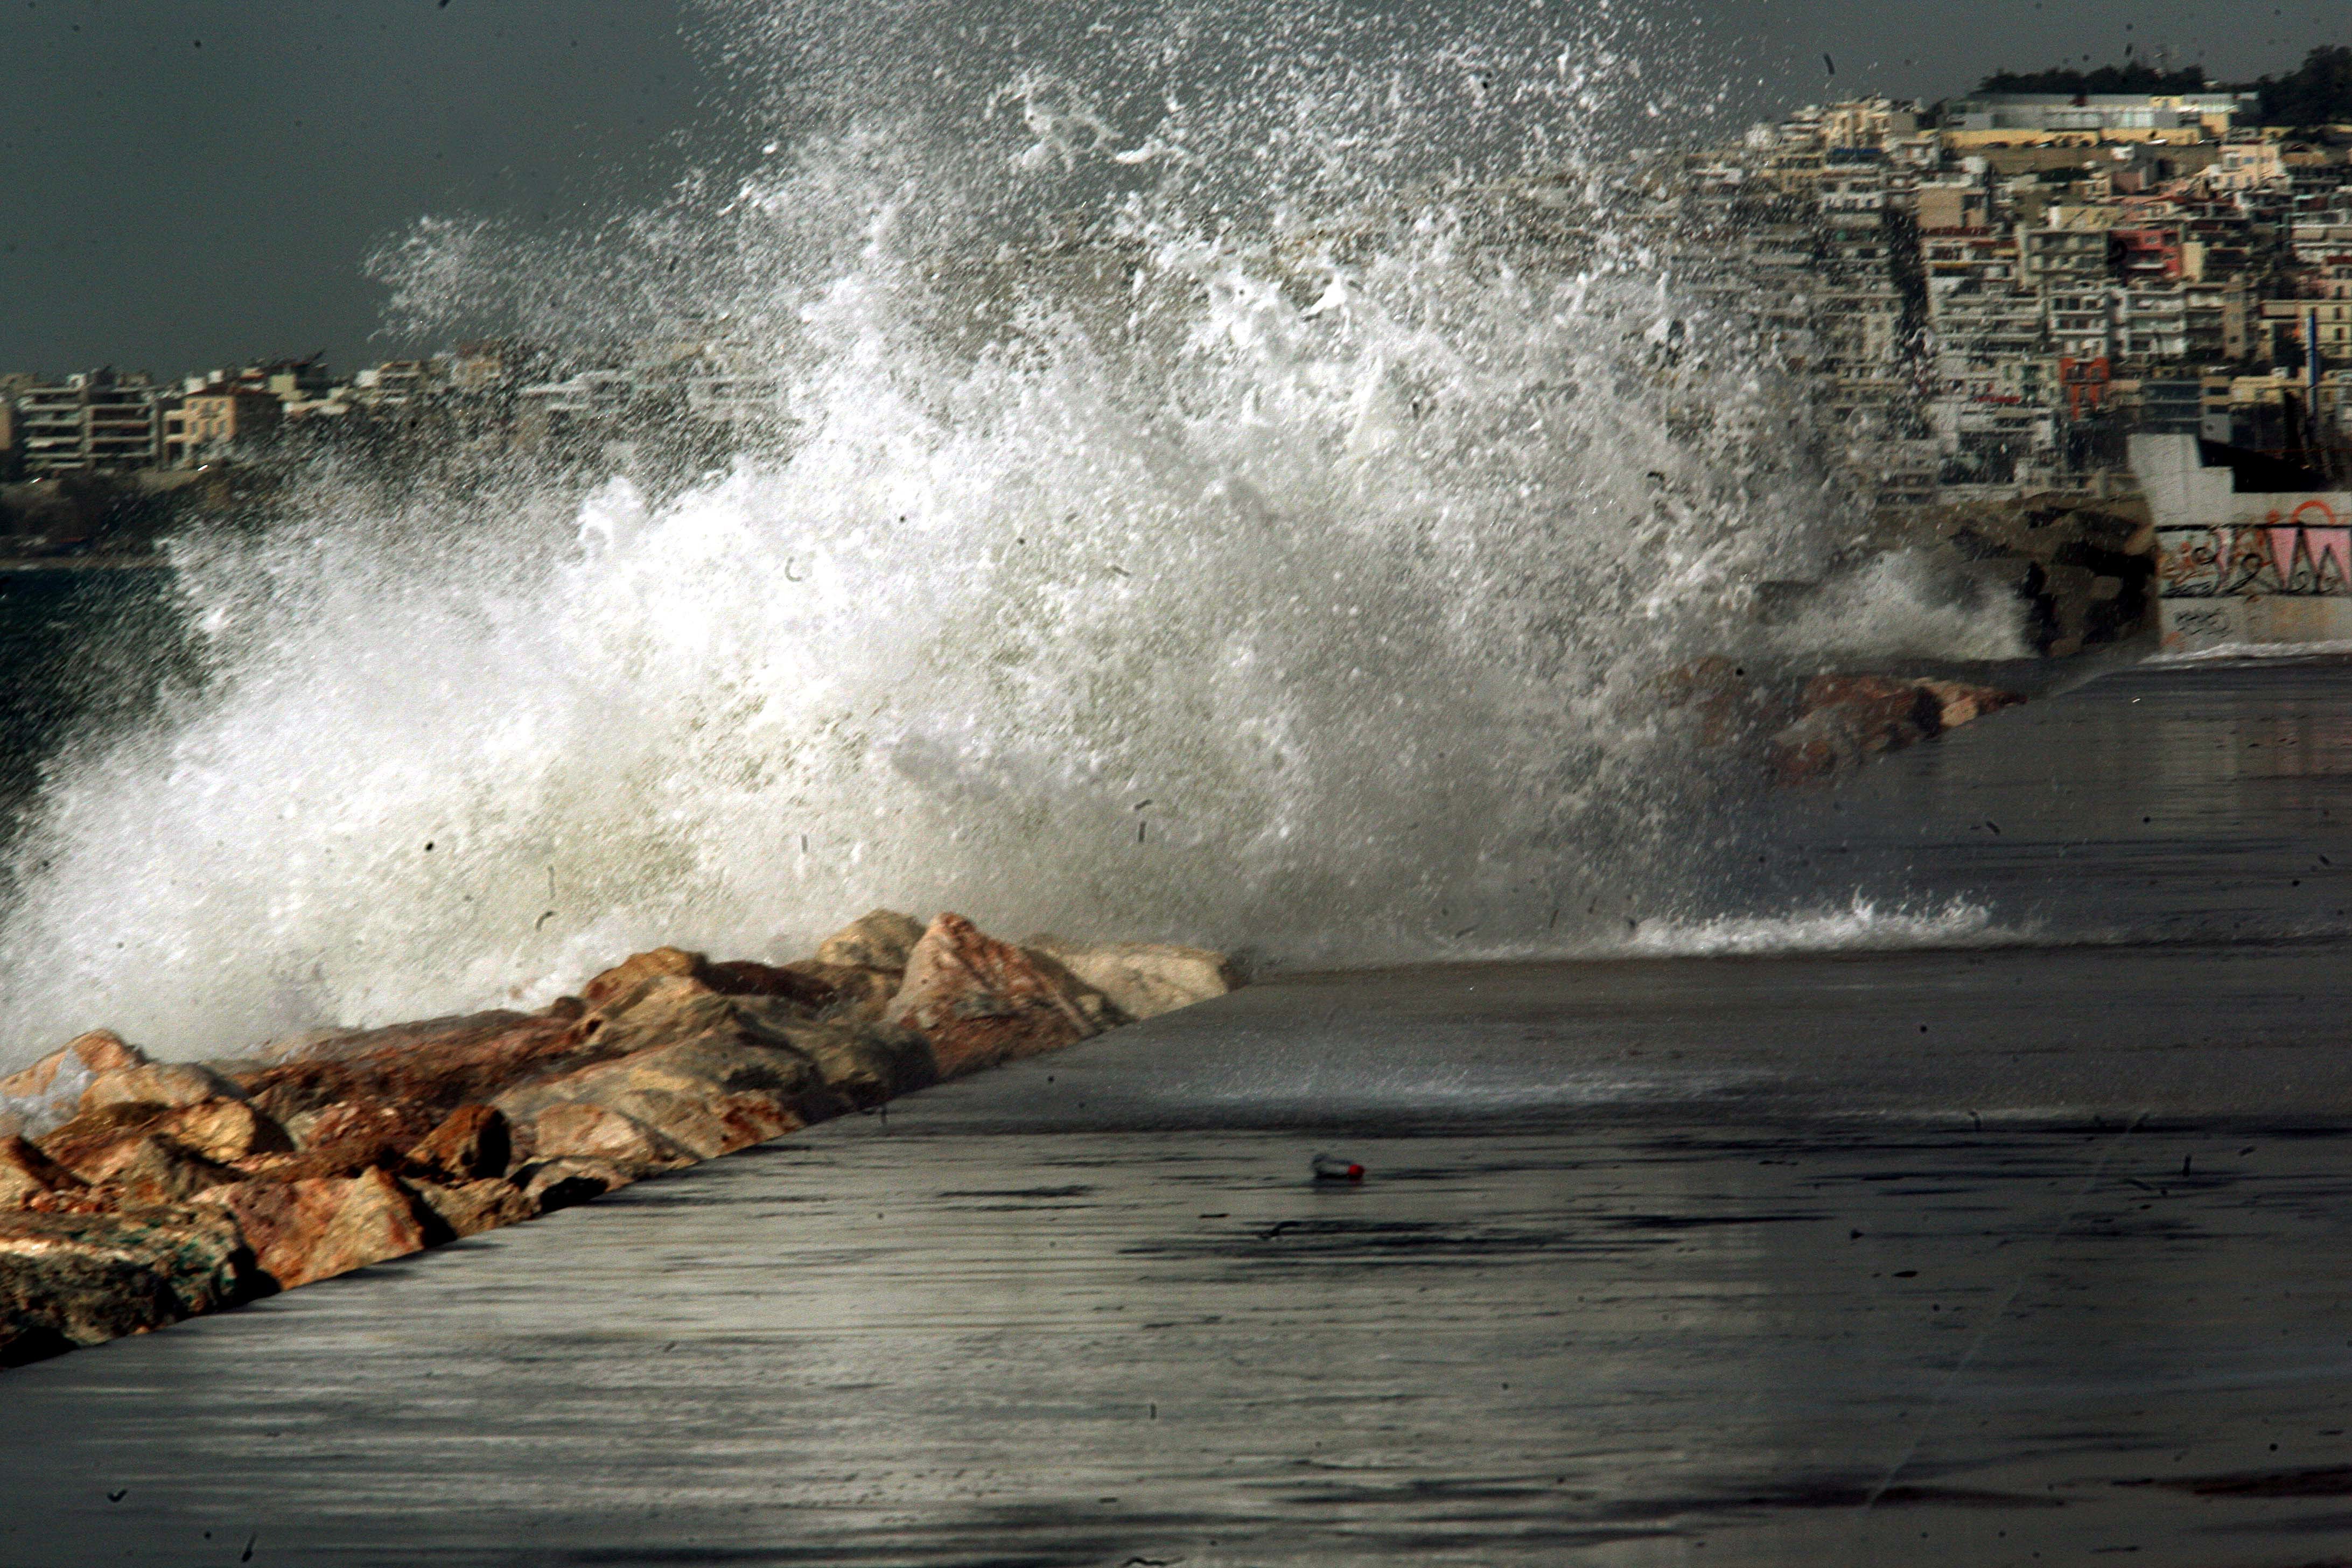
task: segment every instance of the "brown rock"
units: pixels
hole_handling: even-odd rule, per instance
[[[2027,699],[2013,691],[1960,682],[1930,680],[1919,683],[1938,703],[1939,731],[1948,731],[2004,709],[2022,704]]]
[[[877,908],[837,931],[820,943],[815,957],[819,963],[838,967],[874,970],[898,973],[906,970],[910,954],[925,934],[925,927],[910,917],[894,910]]]
[[[206,1157],[168,1137],[150,1133],[121,1148],[121,1158],[111,1162],[102,1179],[119,1191],[125,1206],[155,1206],[181,1203],[210,1188],[242,1181],[244,1173]]]
[[[279,1286],[290,1287],[318,1277],[308,1272],[308,1260],[350,1193],[349,1178],[312,1177],[289,1181],[261,1177],[208,1190],[195,1200],[196,1206],[218,1207],[228,1215],[249,1247],[259,1269]]]
[[[794,1026],[787,1031],[792,1044],[813,1062],[826,1086],[851,1107],[863,1110],[936,1083],[940,1073],[929,1042],[918,1031],[894,1025],[830,1022]]]
[[[802,966],[773,966],[744,960],[709,964],[700,976],[704,984],[724,995],[772,998],[791,1004],[812,1016],[835,1006],[837,1000],[834,985]]]
[[[1066,977],[1057,979],[1022,949],[985,935],[963,917],[940,914],[911,952],[903,986],[887,1009],[892,1021],[924,1034],[943,1077],[951,1077],[1012,1059],[1059,1049],[1099,1032]]]
[[[47,1096],[68,1061],[92,1075],[121,1070],[147,1064],[149,1058],[109,1029],[87,1032],[19,1072],[0,1078],[0,1097],[34,1100]]]
[[[1798,719],[1773,738],[1773,766],[1784,783],[1825,776],[1866,761],[1869,757],[1929,739],[1987,713],[2025,700],[2015,693],[1958,682],[1895,679],[1882,677],[1822,675],[1806,686]]]
[[[664,947],[630,956],[620,964],[596,974],[582,990],[581,996],[591,1010],[602,1009],[616,1002],[625,1005],[628,998],[647,983],[662,977],[698,981],[707,962],[701,954],[673,947]]]
[[[1104,995],[1125,1019],[1143,1020],[1229,993],[1238,984],[1229,960],[1223,954],[1207,950],[1170,944],[1074,942],[1048,934],[1026,938],[1021,945],[1034,955],[1056,963],[1081,984]]]
[[[212,1100],[242,1100],[247,1097],[244,1089],[205,1065],[194,1063],[152,1063],[104,1071],[94,1078],[79,1100],[85,1110],[120,1103],[147,1102],[170,1106],[187,1106]]]
[[[1753,733],[1771,706],[1745,664],[1725,656],[1707,656],[1670,669],[1654,683],[1662,709],[1690,714],[1699,742],[1718,747]]]
[[[722,996],[685,977],[668,976],[646,983],[620,1013],[603,1016],[601,1039],[614,1059],[517,1088],[499,1099],[499,1107],[520,1124],[560,1104],[593,1104],[635,1119],[698,1157],[708,1157],[838,1112],[842,1105],[814,1062],[793,1043],[796,1032],[819,1027],[805,1022],[792,1005],[778,1000]]]
[[[634,955],[621,964],[594,976],[583,989],[583,998],[591,1013],[625,1011],[648,985],[660,981],[688,981],[720,994],[778,997],[814,1011],[834,1002],[833,988],[819,977],[792,969],[741,960],[714,963],[704,955],[670,946]]]
[[[100,1180],[129,1155],[131,1146],[173,1110],[168,1106],[142,1102],[125,1102],[103,1106],[80,1112],[40,1138],[37,1142],[50,1159],[87,1180]]]
[[[421,1249],[427,1242],[425,1217],[411,1194],[387,1173],[377,1168],[352,1178],[344,1200],[309,1258],[308,1279],[324,1279]]]
[[[0,1365],[16,1365],[71,1348],[152,1329],[269,1292],[274,1283],[261,1274],[232,1219],[215,1207],[193,1205],[174,1210],[144,1210],[131,1214],[0,1214]]]
[[[786,967],[812,977],[831,988],[832,999],[818,1015],[828,1021],[879,1023],[901,983],[901,971],[840,965],[815,961],[799,961]]]
[[[488,1101],[512,1084],[608,1055],[593,1038],[583,1037],[578,1014],[569,1008],[535,1015],[495,1012],[426,1021],[343,1037],[302,1058],[278,1063],[247,1075],[244,1081],[255,1104],[310,1145],[302,1119],[329,1110],[365,1105],[391,1110],[408,1129],[407,1141],[413,1143],[463,1103]]]
[[[299,1143],[299,1152],[290,1157],[262,1156],[247,1163],[249,1168],[288,1180],[348,1176],[367,1169],[398,1168],[407,1152],[432,1126],[420,1109],[376,1101],[362,1100],[295,1117],[288,1129]]]
[[[505,1114],[490,1105],[474,1104],[458,1108],[406,1152],[407,1166],[422,1174],[449,1182],[462,1183],[503,1176],[512,1160],[512,1138]]]
[[[232,1162],[261,1155],[292,1152],[296,1145],[282,1126],[241,1100],[213,1100],[174,1109],[152,1123],[152,1130],[215,1162]]]
[[[1883,678],[1826,675],[1815,678],[1805,689],[1800,717],[1773,738],[1772,759],[1775,772],[1785,782],[1824,776],[1855,765],[1873,755],[1908,745],[1940,732],[1941,702],[1916,684]]]
[[[600,1162],[626,1172],[647,1173],[691,1163],[693,1156],[630,1115],[595,1103],[571,1103],[553,1106],[541,1112],[532,1121],[531,1142],[540,1159],[572,1159]]]
[[[522,1189],[526,1201],[536,1213],[548,1213],[582,1204],[631,1183],[635,1178],[628,1173],[598,1162],[572,1159],[560,1159],[541,1163],[517,1173],[523,1178]]]
[[[0,1209],[22,1208],[34,1194],[84,1188],[86,1184],[70,1171],[52,1161],[41,1149],[17,1135],[0,1138]]]
[[[427,1224],[438,1221],[385,1171],[370,1170],[352,1178],[314,1177],[284,1182],[261,1177],[215,1190],[201,1201],[217,1204],[231,1213],[262,1269],[282,1287],[292,1288],[415,1251],[427,1244]]]
[[[411,1190],[453,1237],[462,1238],[532,1218],[538,1211],[522,1191],[503,1179],[484,1179],[447,1184],[422,1181],[410,1184]]]

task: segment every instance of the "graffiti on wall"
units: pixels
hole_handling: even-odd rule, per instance
[[[2352,598],[2352,529],[2326,499],[2312,498],[2290,508],[2273,508],[2261,523],[2158,529],[2159,590],[2166,598],[2279,595]]]

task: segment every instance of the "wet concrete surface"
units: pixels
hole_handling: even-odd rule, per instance
[[[1,1563],[1191,1564],[2131,1563],[2268,1568],[2352,1561],[2352,1065],[2347,940],[2326,923],[2339,883],[2291,887],[2293,863],[2335,850],[2333,719],[2352,677],[2326,669],[2244,677],[2221,700],[2191,672],[2134,672],[2042,705],[2033,731],[1969,732],[1818,802],[1811,862],[1931,896],[1982,894],[2003,927],[2070,933],[2105,910],[2096,940],[2029,939],[1977,950],[1470,966],[1296,977],[633,1189],[583,1209],[0,1378]],[[2232,744],[2166,788],[2199,796],[2201,826],[2159,839],[2130,807],[2151,766],[2112,709],[2169,692],[2192,739],[2305,736],[2294,769],[2247,768]],[[1972,849],[1957,809],[1970,769],[1990,775],[2009,830]],[[1319,1149],[1367,1165],[1360,1185],[1309,1179]],[[2152,855],[2172,858],[2158,889],[2125,886]]]

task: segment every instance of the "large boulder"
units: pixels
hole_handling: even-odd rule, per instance
[[[923,925],[906,914],[877,908],[821,942],[815,956],[817,963],[842,967],[902,973],[913,951],[926,932]]]
[[[538,1211],[527,1195],[511,1184],[502,1179],[488,1178],[450,1183],[417,1180],[406,1185],[454,1239],[465,1237],[534,1217]]]
[[[1053,961],[1084,985],[1103,995],[1128,1019],[1148,1019],[1229,993],[1237,984],[1228,958],[1213,951],[1170,944],[1071,942],[1048,933],[1025,938],[1020,945],[1034,955]]]
[[[67,1349],[163,1327],[192,1315],[239,1303],[275,1288],[260,1272],[234,1220],[215,1207],[194,1206],[123,1214],[0,1214],[0,1365],[18,1365]]]
[[[51,1160],[40,1148],[18,1135],[0,1136],[0,1210],[23,1208],[30,1199],[52,1193],[82,1189],[88,1184],[70,1171]]]
[[[88,1181],[103,1181],[130,1153],[131,1147],[174,1110],[171,1107],[149,1102],[121,1102],[85,1110],[37,1140],[47,1158]]]
[[[207,1100],[246,1099],[244,1089],[204,1064],[154,1062],[103,1072],[95,1076],[81,1096],[80,1104],[85,1110],[120,1103],[151,1103],[174,1107],[194,1105]]]
[[[1823,777],[1853,766],[1875,755],[1906,747],[2024,700],[2016,693],[1957,682],[1901,679],[1876,676],[1822,675],[1807,683],[1797,719],[1773,738],[1772,759],[1775,771],[1785,783]]]
[[[903,985],[887,1010],[892,1021],[925,1036],[942,1077],[952,1077],[1009,1060],[1057,1050],[1098,1033],[1103,1026],[1085,1004],[1086,987],[1014,945],[987,936],[961,915],[942,913],[911,952]]]
[[[461,1104],[487,1102],[517,1082],[611,1055],[585,1025],[582,1003],[569,997],[534,1015],[500,1011],[449,1017],[341,1036],[300,1055],[244,1074],[243,1083],[255,1105],[285,1125],[309,1148],[317,1141],[305,1133],[307,1117],[353,1106],[388,1108],[409,1130],[409,1141],[420,1138]]]
[[[532,1120],[530,1140],[538,1158],[599,1161],[632,1173],[642,1174],[692,1163],[694,1157],[676,1143],[629,1114],[593,1103],[575,1102],[550,1106]]]
[[[110,1030],[97,1030],[81,1035],[25,1069],[0,1078],[0,1097],[15,1100],[40,1100],[60,1086],[61,1076],[69,1078],[78,1071],[84,1078],[144,1065],[151,1058]]]
[[[263,1177],[205,1193],[199,1204],[216,1205],[229,1215],[247,1241],[259,1268],[278,1285],[289,1289],[419,1250],[436,1231],[446,1234],[436,1216],[386,1171],[373,1168],[351,1178],[311,1177],[285,1182]]]
[[[835,1002],[833,988],[818,977],[793,969],[746,961],[714,963],[700,953],[667,946],[636,955],[591,979],[583,989],[582,998],[591,1011],[625,1010],[648,986],[662,981],[688,981],[719,994],[779,998],[815,1013]]]
[[[294,1152],[295,1143],[282,1126],[242,1100],[221,1099],[199,1101],[173,1109],[152,1123],[152,1130],[213,1161],[226,1163]]]
[[[150,1133],[121,1148],[121,1158],[111,1164],[100,1180],[119,1193],[121,1202],[125,1207],[166,1205],[181,1203],[210,1188],[242,1181],[243,1173],[208,1158],[169,1137]]]
[[[412,1172],[430,1179],[460,1184],[504,1175],[512,1160],[512,1137],[507,1117],[494,1106],[477,1104],[459,1107],[423,1139],[406,1150],[405,1160]]]
[[[792,1005],[776,1000],[720,995],[686,976],[665,976],[631,992],[622,1011],[604,1015],[600,1037],[612,1059],[510,1089],[495,1103],[519,1124],[558,1104],[591,1104],[634,1118],[698,1157],[709,1157],[837,1113],[844,1106],[815,1063],[793,1042],[796,1032],[825,1027],[805,1022]]]
[[[549,1213],[583,1204],[633,1182],[635,1175],[598,1161],[562,1158],[531,1164],[516,1172],[525,1201],[535,1213]]]
[[[823,984],[832,992],[832,999],[817,1016],[827,1020],[857,1023],[880,1023],[901,982],[901,971],[833,964],[818,961],[799,961],[786,967]]]

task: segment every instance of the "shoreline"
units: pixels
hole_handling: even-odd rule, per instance
[[[942,1082],[1049,1051],[1226,993],[1238,982],[1223,954],[1161,944],[1073,942],[1043,934],[1006,943],[950,912],[928,923],[877,910],[826,939],[812,958],[779,966],[662,948],[634,955],[534,1014],[500,1011],[299,1037],[239,1058],[162,1062],[106,1029],[83,1035],[0,1083],[0,1367],[19,1365],[198,1316],[553,1212]]]

